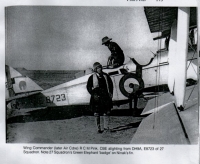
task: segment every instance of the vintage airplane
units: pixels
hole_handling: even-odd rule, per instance
[[[26,109],[33,108],[37,109],[41,108],[59,106],[64,106],[84,104],[89,104],[90,96],[86,89],[86,84],[89,77],[93,72],[89,69],[78,74],[76,79],[54,87],[44,90],[28,77],[22,75],[12,67],[6,65],[6,103],[8,108],[21,109]],[[168,85],[171,93],[177,94],[178,93],[171,89],[172,83],[169,85],[169,81],[176,77],[174,72],[175,61],[172,65],[172,58],[173,57],[169,58],[170,54],[166,51],[162,53],[159,52],[153,56],[148,64],[144,65],[139,64],[134,58],[130,58],[130,61],[123,65],[117,68],[110,69],[105,66],[103,71],[110,75],[114,85],[113,103],[117,105],[121,104],[126,103],[131,99],[137,100],[137,98],[141,96],[146,97],[150,97],[158,91],[165,92],[169,90],[167,86]],[[188,82],[193,82],[197,81],[197,68],[194,57],[193,59],[194,51],[187,52],[187,59],[185,59],[187,67],[188,67],[185,73],[185,79],[188,79]],[[178,108],[183,108],[183,104],[179,101],[176,102]],[[186,84],[186,80],[182,79],[183,83]],[[137,106],[137,102],[134,105],[135,109]],[[177,100],[178,100],[180,96],[177,96]],[[178,59],[174,59],[176,62]],[[172,79],[172,73],[174,77]]]
[[[6,65],[6,102],[8,105],[8,107],[19,109],[26,108],[34,108],[59,106],[63,106],[83,104],[89,104],[90,96],[86,89],[86,84],[89,77],[93,72],[89,69],[81,73],[77,74],[77,78],[73,80],[46,90],[44,90],[33,81],[29,78],[23,76],[13,68]],[[142,96],[152,96],[145,92],[168,91],[167,83],[169,87],[171,92],[172,84],[169,84],[169,81],[172,80],[171,76],[174,71],[175,62],[169,62],[177,59],[169,58],[170,54],[166,51],[164,54],[159,52],[153,56],[148,64],[144,65],[140,65],[134,58],[130,58],[129,62],[117,68],[111,69],[104,67],[103,71],[110,75],[114,85],[113,103],[119,105],[123,103],[127,103],[129,99],[134,97],[134,100],[137,101],[137,97]],[[187,60],[187,76],[185,72],[185,79],[197,81],[197,67],[195,61],[193,57],[194,53],[192,51],[189,52],[185,61]],[[181,108],[183,105],[177,101],[177,106]],[[185,85],[186,81],[182,78],[182,80]],[[135,103],[135,107],[137,107],[137,103]],[[177,75],[173,74],[176,78]]]
[[[197,33],[195,37],[194,35],[197,31],[197,18],[200,19],[197,15],[197,9],[193,7],[145,7],[144,9],[149,27],[151,32],[162,32],[161,36],[154,38],[154,40],[165,38],[167,47],[169,60],[168,79],[168,85],[170,92],[162,94],[161,96],[149,100],[141,115],[149,115],[144,119],[143,119],[132,139],[131,143],[138,144],[198,144],[199,136],[199,118],[198,91],[199,93],[198,83],[189,87],[186,87],[186,81],[188,74],[188,66],[187,59],[190,52],[193,52],[193,58],[197,58],[197,53],[199,50],[199,46],[197,51]],[[199,70],[195,71],[196,76],[198,79]],[[162,49],[159,54],[163,54]]]
[[[6,101],[9,107],[18,109],[29,108],[34,108],[59,106],[63,106],[85,104],[89,104],[90,96],[86,88],[87,81],[89,77],[92,73],[92,70],[88,70],[78,73],[77,76],[81,76],[73,80],[57,86],[44,90],[38,85],[28,77],[22,75],[12,67],[6,65]],[[131,96],[136,95],[134,94],[139,93],[139,95],[143,94],[144,97],[150,97],[149,92],[154,92],[155,90],[165,92],[167,88],[166,86],[168,78],[168,71],[169,65],[166,56],[162,56],[161,62],[156,66],[158,58],[151,58],[150,62],[145,65],[141,65],[133,58],[127,63],[123,65],[118,68],[108,69],[104,67],[103,71],[110,75],[114,85],[113,103],[117,105],[127,103]],[[192,59],[188,59],[188,72],[187,79],[193,79],[195,82],[197,79],[196,74],[197,68]],[[159,82],[157,82],[158,70],[160,75]],[[143,89],[146,89],[146,92],[143,92]]]
[[[166,38],[166,45],[165,49],[159,49],[157,53],[153,56],[148,64],[144,65],[139,64],[134,58],[130,58],[130,61],[120,67],[112,69],[105,67],[103,71],[110,75],[114,85],[113,103],[117,105],[128,102],[132,97],[136,102],[138,97],[147,97],[160,91],[166,93],[149,100],[142,114],[148,115],[141,123],[132,139],[131,143],[166,144],[180,144],[197,143],[198,137],[198,80],[197,57],[196,45],[198,36],[194,34],[197,27],[197,23],[196,8],[158,7],[145,7],[145,12],[149,26],[151,32],[162,32],[162,35],[153,40]],[[84,104],[89,104],[90,96],[86,89],[86,85],[88,78],[93,72],[89,69],[77,74],[77,78],[73,80],[57,86],[44,90],[29,78],[22,75],[13,68],[6,65],[6,103],[8,108],[23,109],[33,108],[38,109],[57,106],[64,106]],[[137,102],[133,106],[137,108]],[[178,109],[184,112],[179,112]]]

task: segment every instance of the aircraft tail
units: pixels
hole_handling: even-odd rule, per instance
[[[16,95],[25,94],[38,91],[42,91],[43,89],[32,80],[28,77],[21,74],[16,70],[13,68],[7,65],[6,65],[5,69],[6,73],[6,99],[16,96]]]

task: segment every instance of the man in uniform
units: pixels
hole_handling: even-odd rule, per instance
[[[93,65],[94,74],[91,75],[88,80],[87,85],[87,89],[90,94],[91,94],[90,105],[92,109],[94,112],[95,120],[97,125],[98,133],[102,133],[103,132],[100,125],[100,115],[103,115],[104,123],[104,130],[108,130],[108,124],[109,116],[112,106],[113,88],[113,84],[111,79],[110,76],[102,71],[102,66],[99,62],[95,62]]]
[[[108,47],[108,48],[111,52],[111,54],[108,59],[108,67],[111,68],[115,68],[120,66],[123,65],[125,58],[124,59],[124,54],[122,50],[117,43],[111,41],[112,39],[113,38],[108,38],[106,35],[103,39],[102,37],[102,45],[104,45]]]

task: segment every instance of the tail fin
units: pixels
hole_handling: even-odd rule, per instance
[[[7,65],[6,66],[6,70],[5,68],[6,74],[6,99],[10,97],[12,97],[20,94],[24,94],[37,91],[42,91],[43,89],[32,80],[28,77],[24,76],[17,71],[13,68]]]

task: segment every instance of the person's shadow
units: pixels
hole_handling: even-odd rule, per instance
[[[8,124],[13,123],[17,123],[34,122],[41,121],[58,120],[69,119],[83,116],[84,115],[89,115],[93,116],[93,112],[91,110],[90,112],[89,106],[79,105],[81,106],[77,106],[59,107],[55,107],[37,110],[32,111],[28,112],[24,115],[20,115],[8,118],[7,119],[6,123]]]
[[[59,120],[75,118],[80,117],[85,115],[89,116],[93,116],[93,113],[88,105],[75,105],[77,106],[72,106],[54,107],[50,107],[43,109],[36,110],[27,112],[24,116],[24,114],[7,118],[6,122],[7,124],[16,123],[35,122],[40,121]],[[128,109],[127,111],[126,109],[124,110],[111,111],[111,116],[133,116],[132,113],[132,111]],[[132,125],[127,125],[128,127]]]
[[[115,132],[129,129],[134,128],[136,128],[140,125],[141,121],[138,122],[132,123],[131,123],[124,125],[112,128],[111,130],[110,128],[110,132]]]

